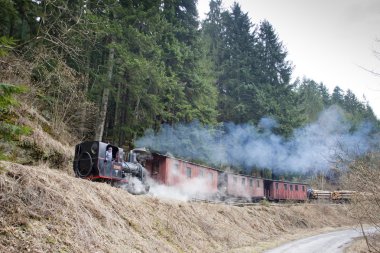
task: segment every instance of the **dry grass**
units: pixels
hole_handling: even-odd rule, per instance
[[[375,250],[377,249],[375,248],[380,248],[380,235],[376,234],[378,235],[373,234],[375,235],[372,235],[367,238],[370,242],[371,245],[373,245],[375,246],[371,248],[371,252],[368,248],[368,246],[365,239],[363,237],[355,239],[353,243],[347,248],[345,249],[345,253],[359,253],[380,252]]]
[[[46,131],[49,127],[49,123],[33,109],[24,107],[20,109],[24,111],[23,115],[29,115],[29,117],[19,117],[23,120],[22,124],[28,126],[33,130],[31,134],[27,136],[20,136],[19,141],[19,146],[25,151],[31,151],[25,155],[27,157],[33,157],[33,164],[40,162],[48,162],[52,167],[67,168],[73,159],[74,153],[73,147],[69,144],[75,141],[67,134],[62,133],[61,136],[54,136],[53,131]]]
[[[111,187],[106,184],[96,183],[72,177],[61,171],[52,170],[45,166],[31,167],[0,161],[0,252],[174,252],[257,252],[274,244],[269,243],[279,237],[289,239],[307,231],[320,229],[326,227],[337,227],[350,224],[345,206],[320,206],[314,205],[237,207],[202,203],[188,203],[156,199],[149,196],[133,196],[123,190]]]
[[[52,128],[51,124],[32,107],[21,103],[19,107],[12,108],[12,116],[14,119],[16,125],[28,127],[31,130],[29,134],[21,135],[17,137],[14,141],[6,142],[2,140],[0,142],[0,153],[4,153],[7,160],[21,164],[34,165],[44,163],[48,163],[53,168],[64,169],[68,172],[72,171],[66,169],[72,166],[70,166],[73,159],[74,151],[72,145],[76,140],[66,131],[57,132]]]
[[[346,248],[344,252],[347,253],[365,253],[369,252],[365,241],[364,238],[358,238],[353,241],[353,243],[347,248]]]
[[[15,96],[19,103],[11,108],[8,117],[12,124],[28,127],[32,131],[31,135],[20,136],[9,142],[0,141],[0,154],[4,154],[7,160],[23,164],[34,165],[42,161],[47,162],[53,167],[65,167],[72,158],[72,144],[93,130],[93,120],[96,110],[92,104],[85,99],[84,78],[68,66],[63,58],[55,54],[43,46],[34,48],[32,52],[24,51],[22,57],[14,52],[0,59],[0,82],[27,87],[27,92]]]

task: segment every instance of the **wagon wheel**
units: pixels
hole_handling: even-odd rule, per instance
[[[88,152],[86,152],[81,154],[76,167],[75,170],[76,174],[80,177],[82,178],[86,177],[91,173],[93,164],[91,156]]]

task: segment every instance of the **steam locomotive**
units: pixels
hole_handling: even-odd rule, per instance
[[[76,145],[73,166],[74,173],[78,177],[95,181],[108,182],[113,185],[125,188],[130,192],[134,194],[143,194],[149,192],[149,186],[146,180],[147,173],[143,165],[143,161],[137,159],[137,157],[144,157],[144,153],[148,153],[143,149],[135,149],[126,154],[123,149],[113,145],[98,141],[87,141]],[[109,159],[106,159],[106,151],[112,149]]]

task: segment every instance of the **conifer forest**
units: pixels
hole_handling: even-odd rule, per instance
[[[197,0],[11,0],[0,0],[0,55],[1,75],[0,90],[2,97],[0,102],[2,122],[1,136],[6,137],[28,130],[12,121],[6,108],[14,102],[13,95],[24,92],[25,102],[39,110],[44,117],[50,121],[58,132],[63,128],[79,139],[101,140],[129,148],[133,147],[134,140],[144,135],[146,130],[159,131],[162,125],[197,122],[204,126],[217,128],[226,123],[257,125],[263,117],[269,117],[278,122],[272,131],[285,139],[291,137],[294,130],[316,120],[321,112],[331,106],[338,105],[354,128],[366,121],[376,126],[373,131],[379,131],[379,122],[369,104],[349,90],[342,90],[338,85],[331,91],[323,84],[307,78],[296,78],[292,76],[293,65],[287,54],[286,46],[269,21],[265,20],[254,24],[240,5],[236,3],[226,9],[222,8],[222,0],[210,0],[210,9],[204,20],[200,20],[197,10]]]

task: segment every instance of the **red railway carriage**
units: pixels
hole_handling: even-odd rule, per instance
[[[268,200],[279,201],[287,200],[296,201],[306,201],[307,199],[307,184],[290,182],[281,181],[273,180],[265,180],[264,183],[264,187],[265,195]]]
[[[242,198],[248,199],[253,201],[260,200],[264,198],[264,186],[263,179],[250,176],[237,174],[227,173],[223,173],[221,178],[219,179],[224,181],[223,184],[225,186],[224,193],[225,195],[233,197]]]
[[[146,168],[152,179],[159,183],[169,186],[175,186],[179,188],[183,187],[187,189],[192,188],[190,191],[205,195],[212,195],[216,194],[218,190],[217,186],[218,182],[218,170],[205,166],[161,154],[153,153],[152,155],[152,159],[148,160],[146,164]]]

